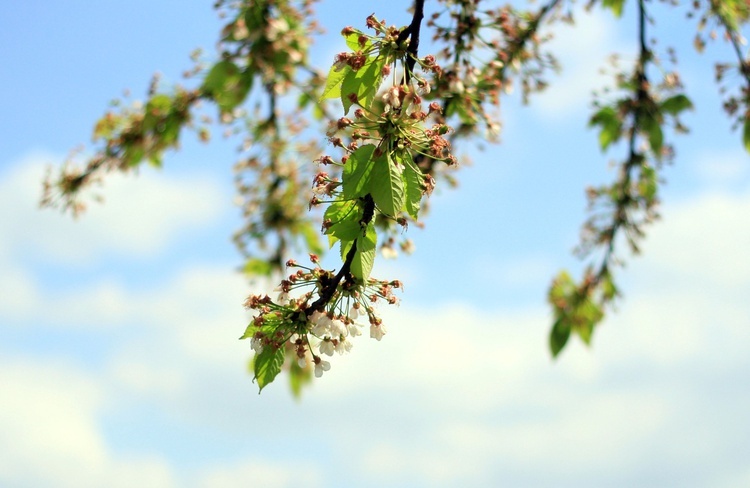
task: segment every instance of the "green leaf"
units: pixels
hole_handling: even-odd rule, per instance
[[[131,143],[132,144],[126,147],[122,158],[128,167],[134,167],[141,163],[145,155],[145,151],[143,147],[139,144]]]
[[[649,201],[653,200],[656,195],[658,189],[657,182],[657,175],[655,169],[649,166],[644,165],[641,170],[641,174],[639,179],[638,186],[639,191],[644,198]]]
[[[355,214],[359,220],[360,212],[357,200],[349,200],[345,201],[337,201],[330,204],[324,215],[324,220],[329,220],[334,225],[349,218],[353,214]],[[330,230],[326,233],[328,237],[329,249],[333,247],[336,242],[340,239],[335,235],[331,234]],[[356,237],[352,237],[352,240]]]
[[[749,153],[750,151],[750,119],[746,119],[743,126],[743,141],[745,148]]]
[[[143,131],[145,132],[152,131],[157,128],[157,125],[162,122],[172,109],[173,99],[165,94],[156,94],[147,103],[145,109],[143,123]]]
[[[610,8],[617,17],[619,17],[622,15],[624,0],[602,0],[602,5],[606,8]]]
[[[622,130],[622,122],[616,111],[611,107],[607,106],[602,108],[592,116],[589,122],[589,126],[600,126],[599,140],[601,151],[606,150],[608,146],[620,138]]]
[[[413,161],[409,152],[405,150],[402,160],[404,163],[405,198],[404,209],[412,218],[417,219],[420,208],[423,191],[423,187],[424,175]]]
[[[241,71],[239,67],[229,60],[223,60],[214,65],[205,78],[201,89],[217,103],[222,112],[229,112],[244,101],[252,85],[252,74]]]
[[[576,312],[581,314],[579,320],[573,330],[574,330],[587,346],[591,344],[591,336],[594,332],[594,327],[601,319],[601,311],[598,306],[589,300],[586,300]]]
[[[345,163],[342,175],[342,189],[344,197],[348,199],[357,198],[365,195],[369,189],[369,183],[374,165],[373,156],[375,146],[370,144],[359,147],[352,153]]]
[[[361,51],[368,51],[372,46],[372,41],[369,39],[366,40],[364,46],[359,44],[359,37],[364,34],[358,30],[354,30],[354,31],[345,36],[347,46],[354,52]]]
[[[358,214],[357,210],[358,204],[356,200],[347,200],[345,201],[335,201],[331,203],[324,213],[324,220],[329,220],[334,224],[345,219],[354,212]]]
[[[298,361],[296,359],[290,362],[289,376],[291,389],[295,398],[299,399],[301,395],[302,389],[304,386],[312,381],[312,368],[299,366]]]
[[[369,57],[362,68],[356,71],[350,70],[345,76],[342,83],[340,96],[344,107],[344,114],[348,113],[352,103],[350,99],[350,95],[354,94],[359,105],[364,108],[369,108],[373,100],[373,98],[380,86],[382,79],[382,70],[385,60],[381,55],[377,57]]]
[[[555,358],[562,350],[565,346],[571,334],[571,328],[568,322],[563,318],[558,318],[554,324],[550,333],[549,340],[550,351]]]
[[[378,208],[384,215],[396,217],[404,206],[405,198],[404,181],[402,175],[404,169],[403,165],[397,166],[388,153],[386,158],[380,158],[375,164],[371,176],[369,189],[375,203]]]
[[[303,237],[309,251],[315,254],[321,254],[324,252],[324,248],[320,245],[319,235],[313,227],[310,222],[303,222],[299,228],[299,232]]]
[[[684,110],[693,109],[693,105],[689,98],[683,94],[679,94],[663,100],[660,105],[661,112],[667,113],[673,116],[676,116]]]
[[[260,354],[256,354],[254,362],[254,369],[255,379],[259,387],[259,394],[265,386],[271,383],[280,372],[284,362],[285,356],[284,347],[276,348],[269,345],[264,347]]]
[[[352,212],[347,218],[339,221],[328,228],[326,234],[330,234],[343,241],[352,241],[356,239],[364,233],[362,226],[359,221],[360,217],[359,212]]]
[[[660,158],[663,145],[663,132],[660,124],[652,115],[644,115],[640,121],[641,129],[646,133],[650,146],[655,157]]]
[[[345,76],[352,70],[348,65],[337,70],[335,63],[330,69],[322,95],[319,101],[331,98],[337,98],[341,97],[341,86]]]
[[[377,240],[377,234],[373,223],[370,223],[367,227],[365,234],[356,239],[357,246],[353,261],[352,262],[350,272],[357,278],[363,281],[368,279],[374,263]],[[342,260],[345,260],[348,253],[354,241],[345,241],[341,240],[341,254]]]
[[[250,258],[245,264],[243,268],[243,273],[253,276],[268,276],[272,273],[273,269],[273,265],[268,261],[256,258]]]
[[[352,266],[352,273],[359,278],[363,280],[367,280],[373,267],[376,249],[377,239],[377,235],[374,224],[370,223],[366,229],[366,233],[357,239],[357,256]]]

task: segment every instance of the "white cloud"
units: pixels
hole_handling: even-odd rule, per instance
[[[726,287],[747,286],[750,282],[750,255],[747,251],[750,247],[750,191],[733,195],[715,192],[704,194],[672,208],[666,207],[662,213],[663,219],[654,226],[644,247],[644,253],[657,264],[675,273],[683,279],[702,281],[711,286]]]
[[[291,463],[248,461],[242,463],[214,466],[205,470],[200,476],[200,480],[196,486],[208,488],[245,488],[249,486],[254,486],[266,488],[297,487],[304,487],[311,488],[323,485],[317,467],[306,463]]]
[[[11,251],[17,256],[32,250],[57,261],[80,265],[96,260],[104,251],[139,256],[158,254],[183,230],[208,224],[217,217],[228,198],[213,179],[200,176],[173,178],[145,170],[138,176],[110,175],[102,192],[106,199],[104,204],[91,203],[87,212],[76,221],[53,210],[38,208],[45,165],[58,164],[61,158],[44,154],[33,154],[9,166],[0,179],[0,249],[8,260]]]
[[[32,362],[24,359],[10,360],[6,356],[0,364],[0,382],[3,386],[3,393],[0,397],[0,483],[5,486],[24,487],[54,486],[59,487],[92,487],[109,486],[118,487],[139,486],[162,487],[174,486],[169,467],[161,459],[145,456],[114,456],[107,445],[97,421],[104,401],[103,392],[95,380],[85,373],[58,361]]]
[[[238,340],[247,318],[240,306],[247,290],[243,280],[225,268],[194,265],[145,290],[134,290],[112,279],[69,290],[60,298],[27,279],[24,293],[54,307],[35,314],[20,333],[33,340],[53,326],[58,332],[74,329],[82,339],[112,335],[115,346],[95,375],[48,359],[39,350],[20,360],[0,362],[3,393],[0,403],[0,482],[11,485],[58,486],[61,478],[75,486],[102,486],[115,477],[130,486],[170,486],[185,478],[199,486],[240,486],[249,480],[261,486],[350,486],[365,477],[368,487],[402,483],[417,486],[549,485],[552,479],[576,486],[631,485],[655,472],[676,476],[692,468],[710,486],[746,478],[745,466],[731,455],[750,431],[744,407],[750,408],[750,397],[740,386],[750,370],[747,291],[750,268],[745,253],[749,243],[742,227],[750,210],[747,193],[734,196],[708,194],[665,209],[665,220],[652,229],[643,257],[621,273],[632,280],[620,309],[598,330],[591,351],[573,342],[560,361],[552,363],[545,348],[549,318],[545,309],[514,309],[500,299],[481,308],[458,302],[438,304],[426,311],[405,305],[382,308],[390,332],[381,342],[359,337],[351,354],[333,359],[333,368],[306,393],[301,406],[290,405],[284,377],[258,397],[243,368],[250,346]],[[118,413],[143,410],[145,404],[171,420],[182,437],[195,430],[219,436],[222,443],[239,446],[229,463],[198,455],[189,463],[171,458],[169,449],[155,455],[141,439],[131,440],[138,448],[125,455],[103,435],[105,417],[117,423]],[[72,361],[84,361],[72,350],[58,349]],[[81,322],[98,324],[98,328],[80,329]],[[42,457],[46,470],[35,468]]]
[[[729,185],[741,181],[745,181],[750,173],[750,168],[748,168],[748,162],[747,153],[738,149],[730,151],[716,152],[705,154],[695,159],[690,166],[691,171],[705,184],[712,186],[718,186]]]

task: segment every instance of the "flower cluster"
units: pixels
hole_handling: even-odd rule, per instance
[[[329,288],[334,279],[334,274],[319,267],[319,258],[311,253],[312,267],[302,265],[293,260],[287,262],[287,268],[297,269],[283,280],[277,289],[279,293],[276,300],[267,295],[250,295],[245,302],[245,307],[257,312],[241,338],[250,340],[251,346],[256,355],[255,363],[256,377],[262,387],[269,382],[258,374],[267,366],[264,358],[273,358],[278,352],[282,365],[286,356],[294,358],[298,367],[303,369],[312,367],[316,376],[320,376],[330,368],[330,363],[321,357],[349,352],[353,348],[352,338],[362,335],[363,319],[369,324],[370,337],[380,341],[387,331],[375,309],[375,304],[381,300],[391,304],[399,303],[392,291],[403,287],[400,281],[383,281],[368,279],[366,284],[358,287],[351,276],[335,286],[328,301],[320,305],[312,299],[316,293]],[[280,363],[276,375],[281,367]]]

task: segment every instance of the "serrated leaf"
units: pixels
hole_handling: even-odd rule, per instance
[[[341,86],[345,76],[351,71],[351,67],[345,66],[337,70],[335,63],[330,69],[322,95],[319,101],[331,98],[339,98],[341,95]]]
[[[350,270],[353,275],[357,278],[364,281],[368,278],[372,269],[374,262],[377,239],[377,235],[373,222],[367,226],[365,234],[356,239],[357,246]],[[355,241],[345,241],[341,240],[341,257],[344,261],[347,255]]]
[[[352,212],[348,218],[339,221],[328,228],[326,234],[330,234],[343,241],[353,241],[363,234],[363,229],[360,223],[359,224],[360,217],[358,212]]]
[[[353,30],[355,31],[343,36],[345,37],[347,46],[354,52],[361,51],[368,51],[372,45],[372,41],[369,39],[366,40],[364,46],[359,44],[359,37],[364,34],[358,30]]]
[[[259,387],[259,394],[265,386],[271,383],[280,372],[284,362],[285,356],[284,347],[276,348],[269,345],[264,347],[260,354],[256,354],[254,362],[254,369],[255,379]]]
[[[380,211],[385,215],[395,217],[401,210],[404,206],[405,196],[404,181],[402,175],[404,168],[403,164],[398,166],[387,154],[387,157],[378,159],[375,163],[371,174],[369,187],[373,200]]]
[[[423,185],[424,177],[422,172],[414,163],[409,152],[405,152],[402,159],[404,163],[404,171],[403,175],[405,184],[405,190],[404,209],[412,218],[417,219],[420,208],[423,191]]]
[[[368,184],[371,178],[371,174],[374,166],[373,155],[375,148],[371,143],[360,147],[353,152],[345,164],[342,174],[342,189],[344,197],[350,199],[361,197],[368,193],[369,188]]]
[[[369,108],[372,102],[373,98],[380,86],[382,79],[382,70],[385,60],[381,55],[377,57],[369,57],[363,66],[357,71],[350,70],[345,76],[342,83],[340,96],[344,109],[344,114],[347,114],[353,102],[350,98],[351,95],[356,95],[356,100],[359,105],[364,108]]]
[[[334,236],[329,234],[327,237],[328,237],[329,249],[332,249],[336,242],[340,242],[338,238]]]
[[[673,116],[676,116],[684,110],[693,109],[693,105],[689,98],[683,94],[679,94],[663,100],[660,105],[661,112],[667,113]]]
[[[355,213],[359,214],[358,209],[358,204],[356,200],[347,200],[343,201],[336,201],[331,203],[324,213],[324,220],[329,220],[334,224],[349,217],[350,214]]]
[[[564,348],[571,334],[571,329],[569,323],[563,318],[558,318],[553,326],[549,336],[549,345],[553,358],[557,356]]]
[[[743,141],[745,148],[749,153],[750,151],[750,119],[746,119],[743,125]]]

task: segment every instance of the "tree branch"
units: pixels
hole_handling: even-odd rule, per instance
[[[337,274],[322,289],[317,300],[310,305],[306,312],[308,318],[314,311],[322,311],[324,307],[332,298],[342,280],[350,275],[351,268],[357,249],[357,239],[352,244],[347,254],[343,265]],[[360,223],[364,229],[372,220],[374,216],[375,203],[371,195],[368,194],[363,197],[364,202],[363,217]]]
[[[411,24],[398,35],[397,42],[399,44],[410,37],[410,41],[406,51],[411,55],[407,58],[403,84],[408,84],[411,78],[418,54],[418,50],[420,38],[420,31],[421,25],[424,15],[424,0],[415,0],[414,13]]]

